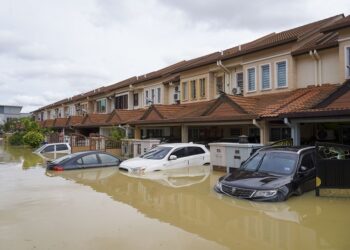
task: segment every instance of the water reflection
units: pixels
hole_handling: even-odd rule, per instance
[[[46,161],[44,159],[33,153],[31,148],[18,146],[11,146],[4,144],[5,145],[0,145],[0,163],[22,163],[22,168],[25,169],[39,165],[43,165]]]
[[[290,201],[281,203],[257,203],[225,197],[215,193],[212,188],[218,176],[210,175],[203,179],[199,178],[193,181],[186,173],[177,173],[181,181],[176,181],[176,176],[164,175],[160,174],[147,179],[145,177],[139,178],[132,177],[119,173],[116,168],[66,171],[58,174],[59,176],[90,187],[98,192],[105,193],[115,200],[132,206],[148,217],[157,219],[196,234],[204,238],[231,248],[248,249],[256,248],[263,249],[300,249],[345,248],[350,245],[347,240],[347,232],[350,220],[347,212],[349,203],[342,200],[316,199],[312,193],[299,197],[290,199]],[[337,230],[330,230],[329,227],[336,222]],[[191,184],[185,185],[185,180],[190,180]],[[182,183],[179,185],[173,187],[175,183]],[[48,173],[48,175],[57,176],[56,174]]]
[[[196,167],[192,167],[177,169],[173,169],[162,171],[150,172],[141,174],[137,174],[121,171],[121,173],[128,176],[133,178],[137,178],[147,180],[151,180],[160,184],[166,186],[174,188],[178,188],[190,186],[200,183],[206,180],[209,176],[211,172],[211,166],[198,166]]]

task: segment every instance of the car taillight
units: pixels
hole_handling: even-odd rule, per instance
[[[53,167],[52,170],[57,171],[62,171],[65,169],[61,166],[57,165]]]

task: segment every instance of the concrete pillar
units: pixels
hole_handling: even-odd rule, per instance
[[[261,125],[260,132],[260,142],[265,145],[269,145],[270,129],[268,121],[265,121],[261,123],[262,127]]]
[[[264,145],[270,144],[269,143],[269,125],[267,121],[256,121],[254,118],[253,123],[254,125],[260,129],[260,143]]]
[[[137,126],[135,128],[134,136],[135,134],[135,139],[141,139],[141,128]]]
[[[293,140],[293,145],[296,146],[300,146],[301,141],[300,128],[300,123],[292,123],[291,130],[291,136]]]
[[[184,125],[181,125],[181,141],[184,143],[188,142],[188,126]]]

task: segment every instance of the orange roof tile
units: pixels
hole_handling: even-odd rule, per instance
[[[68,118],[56,118],[54,123],[54,127],[57,128],[63,128],[67,126]]]

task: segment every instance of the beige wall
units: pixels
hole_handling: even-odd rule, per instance
[[[194,102],[209,100],[209,98],[214,94],[210,93],[214,90],[209,86],[214,84],[210,82],[210,80],[214,80],[210,77],[208,72],[204,74],[197,74],[193,71],[194,75],[191,76],[187,75],[187,77],[181,77],[180,84],[180,91],[181,103]],[[205,96],[203,97],[200,96],[200,79],[205,79]],[[191,98],[191,81],[195,81],[196,87],[196,98],[194,99]],[[182,90],[183,92],[183,83],[187,81],[187,100],[184,100]],[[203,73],[200,71],[196,72],[199,73]]]
[[[348,63],[345,57],[346,48],[349,47],[350,47],[350,28],[346,29],[344,29],[339,32],[339,74],[341,81],[345,81],[345,79],[349,79],[350,78],[347,74],[346,69],[346,63]]]

